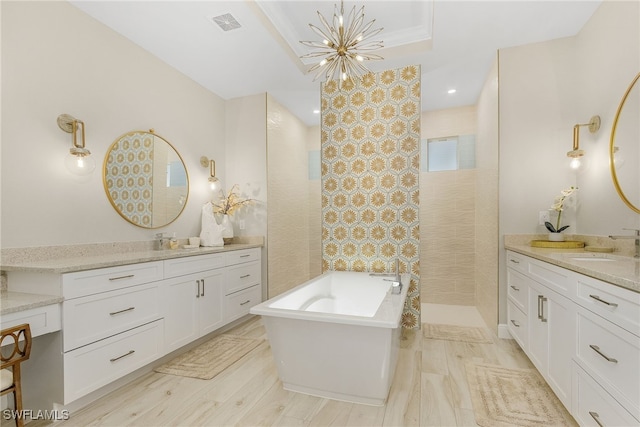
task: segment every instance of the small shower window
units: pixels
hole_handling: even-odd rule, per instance
[[[452,137],[429,139],[423,142],[423,154],[426,154],[427,160],[420,163],[427,166],[426,171],[432,172],[439,171],[445,171],[467,169],[471,169],[475,168],[475,135],[461,135]]]

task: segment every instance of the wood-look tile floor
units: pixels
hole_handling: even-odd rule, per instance
[[[501,340],[494,336],[492,344],[484,344],[424,339],[421,330],[405,330],[396,371],[387,404],[380,407],[341,402],[285,391],[281,385],[267,340],[229,368],[210,381],[151,372],[80,410],[72,413],[69,420],[55,423],[61,427],[78,426],[318,426],[475,426],[473,407],[468,389],[464,365],[469,360],[482,361],[507,367],[532,368],[531,363],[513,340]],[[267,337],[260,318],[256,317],[236,327],[230,333],[254,337]]]

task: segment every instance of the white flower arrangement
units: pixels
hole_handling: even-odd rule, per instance
[[[555,198],[553,204],[550,208],[558,212],[557,220],[555,226],[548,221],[545,222],[545,225],[548,230],[553,233],[559,233],[570,227],[567,225],[560,228],[560,223],[565,201],[565,200],[579,189],[576,187],[572,186],[567,189],[561,191],[561,195]]]

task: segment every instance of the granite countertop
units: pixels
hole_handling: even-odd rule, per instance
[[[42,273],[54,273],[58,274],[124,265],[200,255],[220,253],[238,250],[263,247],[263,243],[233,243],[218,247],[202,247],[190,249],[182,249],[148,250],[110,254],[86,256],[51,258],[40,260],[8,263],[4,263],[0,266],[0,270],[9,271],[37,272]]]
[[[59,304],[65,299],[60,296],[56,296],[24,293],[7,291],[2,291],[0,294],[0,315],[5,315],[26,310],[54,304]]]
[[[608,253],[600,253],[588,252],[583,249],[562,249],[540,248],[519,244],[505,244],[506,249],[580,273],[636,292],[640,292],[640,260],[627,256],[616,255]],[[607,259],[611,261],[593,260],[585,260],[584,258]]]

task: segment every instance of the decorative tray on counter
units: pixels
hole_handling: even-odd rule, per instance
[[[582,248],[585,246],[585,243],[581,241],[559,241],[537,240],[532,240],[530,243],[531,247],[563,249]]]

